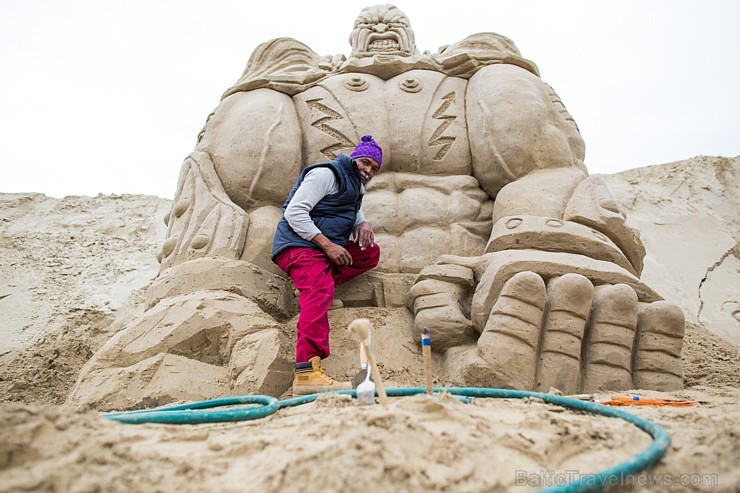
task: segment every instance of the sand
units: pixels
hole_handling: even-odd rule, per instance
[[[613,465],[643,450],[651,439],[624,421],[573,412],[535,400],[478,400],[466,405],[446,395],[394,398],[388,406],[356,407],[350,398],[329,397],[255,421],[202,425],[126,425],[109,421],[93,411],[79,411],[62,405],[82,365],[100,345],[141,311],[144,292],[157,272],[156,253],[164,238],[163,216],[172,203],[165,199],[137,195],[53,198],[37,194],[0,194],[0,335],[0,491],[293,491],[306,488],[323,491],[531,491]],[[635,408],[630,411],[663,425],[671,435],[671,448],[658,465],[644,474],[624,480],[615,491],[736,491],[740,485],[740,387],[737,314],[732,307],[738,292],[737,257],[738,160],[702,157],[603,177],[626,209],[631,223],[639,226],[648,250],[645,277],[668,299],[684,306],[688,321],[683,356],[685,389],[669,396],[702,402],[689,408]],[[383,351],[382,372],[393,386],[422,386],[421,371],[388,348]]]

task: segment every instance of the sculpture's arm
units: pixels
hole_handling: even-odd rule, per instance
[[[672,390],[682,387],[681,356],[684,320],[680,307],[664,301],[639,279],[644,250],[637,233],[630,228],[603,183],[588,175],[583,164],[583,143],[576,125],[552,90],[531,73],[513,65],[491,65],[480,70],[471,78],[467,94],[468,125],[474,174],[488,194],[495,197],[492,234],[482,257],[441,257],[436,265],[423,269],[409,296],[409,306],[415,314],[415,329],[426,325],[442,344],[434,347],[445,352],[445,363],[462,383],[542,390],[554,387],[568,393],[644,388]],[[481,335],[471,343],[471,329]]]
[[[466,97],[469,134],[474,173],[485,190],[494,198],[505,185],[539,170],[571,168],[580,169],[585,177],[586,171],[583,163],[585,147],[577,126],[553,90],[537,76],[517,66],[506,64],[499,64],[482,68],[470,79]]]
[[[186,160],[182,169],[172,212],[168,217],[168,232],[161,258],[163,270],[193,258],[208,256],[247,260],[269,270],[276,270],[268,256],[274,227],[281,214],[279,207],[287,195],[302,166],[302,134],[291,95],[310,86],[327,75],[341,60],[319,56],[305,45],[291,38],[278,38],[262,44],[255,49],[240,79],[227,91],[199,134],[196,149]]]
[[[267,89],[237,92],[224,99],[209,118],[201,134],[195,151],[186,159],[181,172],[173,208],[168,220],[168,232],[162,254],[162,270],[195,258],[206,256],[245,260],[279,274],[269,257],[274,229],[281,215],[280,208],[302,166],[301,133],[293,101],[289,96]]]
[[[163,271],[173,266],[198,257],[209,255],[234,259],[239,257],[243,249],[250,217],[245,211],[232,202],[224,190],[208,153],[195,151],[188,156],[182,166],[172,209],[165,219],[168,227],[166,239],[159,257]]]
[[[480,70],[471,78],[468,90],[468,124],[474,173],[483,187],[495,200],[493,220],[494,226],[486,251],[491,252],[513,249],[534,249],[582,254],[598,260],[610,261],[638,275],[641,271],[644,249],[637,233],[625,224],[625,218],[600,180],[589,176],[583,163],[585,148],[577,126],[553,89],[532,73],[514,65],[491,65]]]

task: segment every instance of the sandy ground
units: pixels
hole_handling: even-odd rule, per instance
[[[534,400],[478,400],[466,405],[448,396],[420,396],[392,399],[388,406],[358,407],[348,398],[329,397],[255,421],[204,425],[125,425],[109,421],[93,411],[78,411],[62,405],[80,369],[93,352],[141,310],[143,294],[158,270],[155,255],[164,238],[163,217],[171,202],[155,197],[125,195],[54,199],[36,194],[0,194],[0,345],[0,491],[293,491],[304,488],[328,491],[530,491],[613,465],[643,450],[651,439],[626,422],[569,411]],[[740,365],[732,305],[740,289],[736,272],[738,159],[698,158],[690,161],[634,170],[605,178],[636,224],[640,224],[648,251],[646,275],[664,296],[685,306],[689,321],[683,353],[685,389],[671,395],[701,403],[688,408],[643,407],[630,410],[664,426],[672,437],[669,451],[657,466],[639,476],[627,478],[613,491],[739,491],[740,477]],[[420,369],[386,355],[382,370],[394,385],[422,386]],[[683,229],[692,233],[679,270],[681,243],[672,242],[672,252],[655,256]],[[664,193],[673,180],[685,182],[673,195]],[[696,217],[710,218],[702,231]]]

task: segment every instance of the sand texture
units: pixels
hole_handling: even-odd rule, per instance
[[[357,407],[349,397],[331,396],[254,421],[201,425],[126,425],[110,421],[91,410],[77,410],[64,404],[82,366],[99,347],[143,310],[145,292],[160,268],[155,257],[165,237],[163,217],[172,205],[168,199],[139,195],[51,198],[40,194],[0,194],[0,465],[0,491],[141,492],[261,491],[278,492],[309,488],[315,491],[530,491],[620,463],[648,446],[650,437],[624,421],[569,411],[537,400],[476,400],[466,405],[447,395],[392,398],[388,406]],[[642,407],[629,410],[664,426],[671,436],[671,447],[658,465],[637,477],[627,478],[614,491],[737,491],[740,486],[740,344],[738,252],[740,196],[740,158],[698,157],[684,161],[601,176],[628,214],[628,223],[639,228],[647,250],[643,279],[661,295],[682,307],[688,321],[682,356],[685,389],[674,393],[632,392],[646,396],[688,399],[699,402],[693,407]],[[423,386],[420,349],[411,344],[393,345],[376,338],[381,373],[389,386]],[[348,308],[331,313],[334,328],[359,317],[369,317],[379,333],[397,333],[410,316],[405,308],[376,309]],[[327,367],[338,377],[351,376],[357,369],[327,361]],[[354,342],[342,331],[332,336],[337,349],[348,349]]]

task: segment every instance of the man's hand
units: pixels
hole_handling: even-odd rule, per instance
[[[353,261],[352,257],[346,249],[332,242],[323,234],[318,234],[311,240],[316,244],[326,253],[332,263],[339,266],[352,265]]]
[[[356,235],[359,246],[363,250],[374,245],[374,234],[372,226],[369,222],[363,220],[358,226],[356,230]]]

